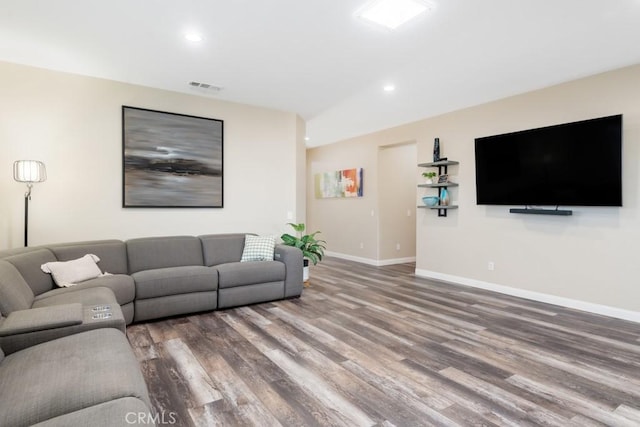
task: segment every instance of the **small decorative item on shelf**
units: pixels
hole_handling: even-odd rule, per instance
[[[425,179],[425,183],[428,184],[433,184],[434,182],[433,180],[437,174],[434,172],[425,172],[421,174]]]
[[[433,155],[433,162],[438,162],[440,159],[440,143],[439,138],[435,138],[434,142]]]
[[[449,182],[448,178],[448,174],[441,174],[438,179],[438,183],[447,183]]]
[[[446,188],[442,188],[440,194],[440,205],[444,206],[448,206],[450,201],[449,193]]]
[[[422,200],[425,205],[431,207],[437,206],[439,201],[439,198],[436,196],[424,196],[426,197],[422,197]]]

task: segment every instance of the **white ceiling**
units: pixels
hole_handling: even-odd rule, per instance
[[[355,14],[365,0],[0,0],[0,60],[2,60],[295,112],[307,121],[308,146],[324,144],[565,81],[640,62],[640,0],[435,0],[436,11],[416,18],[393,32],[358,19]],[[204,82],[223,87],[217,94],[190,87],[188,81]],[[200,32],[205,40],[197,45],[186,41],[183,34],[191,29]],[[381,86],[392,83],[397,91],[386,94]]]

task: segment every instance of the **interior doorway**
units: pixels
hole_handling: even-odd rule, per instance
[[[378,209],[379,213],[378,230],[378,259],[380,265],[401,263],[415,261],[416,253],[416,185],[417,145],[415,141],[404,142],[380,147],[378,155],[378,186],[379,192]]]

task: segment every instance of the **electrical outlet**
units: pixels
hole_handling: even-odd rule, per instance
[[[293,212],[291,211],[287,211],[287,220],[293,220]]]
[[[364,247],[364,245],[361,241],[360,245],[360,249],[363,249]]]
[[[407,212],[407,217],[410,217],[411,215],[411,210],[408,209]]]
[[[396,246],[396,250],[399,251],[400,249],[400,243],[397,243]]]
[[[494,271],[495,267],[495,266],[494,262],[490,261],[489,261],[487,265],[487,269],[490,271]]]

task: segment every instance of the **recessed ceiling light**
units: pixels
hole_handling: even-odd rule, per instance
[[[357,14],[360,17],[393,30],[399,26],[420,14],[426,11],[434,8],[434,4],[421,0],[372,0],[363,7]]]
[[[395,86],[393,85],[385,85],[383,88],[384,91],[387,92],[393,92],[395,90]]]
[[[190,32],[185,34],[185,39],[191,42],[200,42],[204,39],[203,38],[200,34],[194,32]]]

